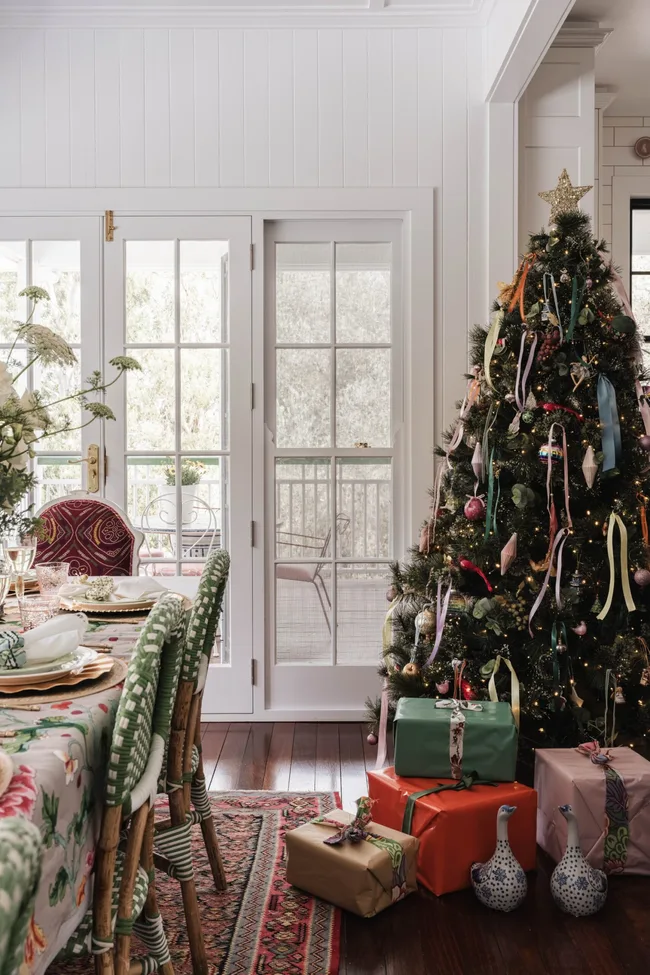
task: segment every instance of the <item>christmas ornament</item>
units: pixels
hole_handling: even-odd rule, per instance
[[[481,520],[485,518],[486,505],[482,497],[476,496],[469,498],[464,507],[464,513],[466,518],[470,521],[474,521]]]
[[[447,694],[450,688],[450,684],[449,680],[445,680],[439,683],[436,683],[436,688],[440,694]]]
[[[564,456],[562,447],[554,440],[550,443],[550,447],[548,443],[544,443],[540,448],[538,454],[540,461],[546,464],[550,456],[551,463],[555,464],[561,462]]]
[[[517,532],[513,533],[508,541],[501,551],[500,559],[501,571],[502,577],[506,573],[516,557],[517,553]]]
[[[371,745],[376,745],[378,741],[378,740],[377,736],[373,733],[369,733],[367,736],[367,742]]]
[[[569,582],[569,586],[572,588],[580,588],[583,582],[581,575],[577,570],[571,576]]]
[[[474,600],[470,596],[456,590],[452,590],[450,598],[448,613],[454,615],[470,612],[472,608]]]
[[[650,571],[644,568],[640,568],[635,571],[634,576],[634,581],[639,587],[644,588],[650,584]]]
[[[508,840],[508,821],[511,815],[516,812],[517,806],[502,805],[497,812],[497,845],[493,856],[488,862],[472,864],[470,872],[472,886],[479,901],[487,907],[506,912],[516,909],[524,902],[527,891],[527,879],[525,873],[513,853]]]
[[[584,416],[575,410],[565,405],[549,402],[537,404],[546,412],[554,412],[560,410],[574,415],[580,422],[584,422]]]
[[[571,684],[570,698],[572,702],[575,706],[579,708],[583,706],[584,701],[577,693],[575,686],[575,683],[572,679]]]
[[[465,571],[470,571],[476,573],[481,577],[490,593],[493,591],[493,588],[482,570],[472,562],[464,557],[459,558],[459,567]]]
[[[578,201],[592,189],[592,185],[573,186],[566,168],[560,174],[555,190],[543,191],[538,193],[539,197],[551,205],[549,223],[555,223],[558,216],[565,212],[578,210]]]
[[[484,475],[484,466],[481,441],[477,440],[474,449],[471,465],[478,482],[482,480]]]
[[[594,357],[588,360],[583,357],[578,361],[572,363],[569,370],[573,384],[574,391],[585,381],[591,378],[593,374],[592,362]]]
[[[616,686],[616,688],[614,696],[614,700],[615,704],[620,705],[625,704],[626,702],[622,686]]]
[[[586,288],[590,291],[593,286],[593,282],[591,278],[592,277],[587,277],[587,278],[585,282]]]
[[[650,435],[644,434],[639,439],[639,443],[642,448],[646,451],[650,451]]]
[[[596,598],[590,610],[591,613],[595,614],[599,614],[602,610],[602,603],[597,595]]]
[[[461,695],[464,700],[472,700],[477,696],[471,687],[471,686],[467,680],[461,680],[460,683]]]
[[[527,410],[522,413],[521,418],[523,422],[527,424],[531,424],[534,420],[534,412]]]
[[[585,621],[581,621],[576,627],[572,628],[572,631],[577,635],[581,637],[587,633],[587,626]]]
[[[434,634],[436,630],[436,616],[434,611],[429,607],[425,607],[416,615],[415,622],[416,634],[420,634],[426,637]],[[418,642],[416,638],[416,643]]]
[[[503,354],[506,350],[506,344],[504,338],[498,338],[496,342],[493,354],[498,355]]]
[[[534,504],[535,500],[535,494],[533,490],[525,485],[521,484],[515,484],[511,489],[512,500],[516,507],[523,509]]]
[[[616,332],[623,334],[633,334],[636,330],[636,325],[634,320],[630,317],[626,315],[616,315],[611,322],[611,328]]]
[[[409,662],[403,667],[402,673],[407,676],[420,676],[420,669],[418,665],[414,662]]]
[[[582,465],[583,476],[589,489],[593,488],[598,468],[593,448],[590,444],[586,450]]]
[[[560,276],[560,282],[565,284],[570,283],[571,279],[567,269],[562,269]]]
[[[537,356],[538,362],[543,362],[552,356],[561,342],[560,329],[556,327],[546,334],[538,349]]]

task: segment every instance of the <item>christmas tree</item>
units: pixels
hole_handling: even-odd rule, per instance
[[[646,511],[650,442],[650,412],[636,326],[620,278],[607,255],[605,242],[593,239],[589,218],[578,209],[578,201],[591,187],[573,187],[565,170],[555,190],[539,194],[552,205],[549,230],[533,235],[511,284],[501,284],[489,328],[475,327],[471,337],[471,371],[458,419],[443,437],[429,518],[407,561],[394,566],[384,638],[384,699],[392,710],[401,696],[487,698],[498,655],[513,665],[519,689],[505,666],[495,672],[491,695],[520,706],[522,755],[531,755],[531,748],[571,746],[593,737],[620,744],[645,737],[650,717],[650,667],[645,640],[650,641],[650,576]],[[369,702],[371,724],[379,727],[379,702]]]

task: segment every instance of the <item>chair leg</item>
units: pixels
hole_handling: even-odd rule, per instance
[[[192,782],[192,802],[200,817],[200,824],[203,838],[216,890],[221,891],[226,889],[227,883],[209,800],[206,785],[201,748],[200,723],[197,722],[195,734],[195,743],[199,751],[199,760],[198,767]]]
[[[314,577],[313,584],[316,590],[323,612],[328,631],[331,633],[331,625],[326,606],[323,598],[323,594]],[[323,583],[322,583],[326,598],[331,610],[331,605],[329,602],[329,598]],[[320,576],[316,577],[320,579]]]
[[[174,975],[174,969],[171,961],[158,906],[153,865],[153,843],[155,827],[155,811],[151,809],[148,817],[142,845],[141,864],[152,879],[148,888],[147,896],[141,917],[142,921],[142,928],[137,932],[151,954],[158,959],[159,971],[164,975]],[[133,961],[129,970],[128,966],[125,975],[132,975],[137,970],[137,959]]]
[[[188,937],[192,959],[192,970],[195,975],[208,975],[208,965],[194,877],[192,875],[191,879],[179,880],[183,902]],[[170,815],[172,827],[184,824],[186,820],[184,801],[182,789],[171,793],[169,797]]]

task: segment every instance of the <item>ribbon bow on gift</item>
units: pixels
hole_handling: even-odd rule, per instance
[[[12,630],[0,630],[0,669],[19,669],[26,665],[26,655],[24,649],[24,640],[19,634]]]
[[[469,789],[475,785],[496,786],[495,782],[488,780],[484,780],[480,779],[476,771],[472,771],[463,775],[457,782],[445,784],[440,783],[435,787],[413,793],[408,796],[403,818],[402,827],[402,832],[409,834],[411,833],[412,820],[417,800],[426,796],[449,790],[454,791],[461,791]]]
[[[325,838],[323,842],[328,845],[338,845],[347,840],[355,844],[360,842],[372,835],[365,828],[371,821],[371,812],[373,801],[368,797],[360,797],[356,802],[357,808],[354,820],[349,824],[341,827],[338,832],[329,837]]]
[[[450,709],[459,710],[457,709],[476,711],[482,711],[484,707],[479,703],[461,699],[450,698],[446,699],[438,700],[434,703],[436,708],[445,709]]]
[[[583,743],[576,747],[576,751],[581,754],[590,758],[591,762],[597,765],[602,766],[609,765],[612,760],[612,754],[608,751],[602,751],[600,745],[596,740],[591,742]]]

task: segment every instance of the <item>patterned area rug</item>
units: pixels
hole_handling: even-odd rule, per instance
[[[210,975],[337,975],[339,968],[340,934],[340,910],[288,886],[285,880],[285,832],[340,805],[338,795],[331,793],[252,792],[212,793],[211,800],[228,883],[227,891],[220,893],[215,892],[199,826],[193,828],[197,888]],[[157,890],[176,975],[191,975],[192,969],[179,885],[160,872],[157,876]],[[85,960],[49,968],[50,975],[87,975],[89,962]],[[134,949],[140,952],[140,946],[134,938]]]

